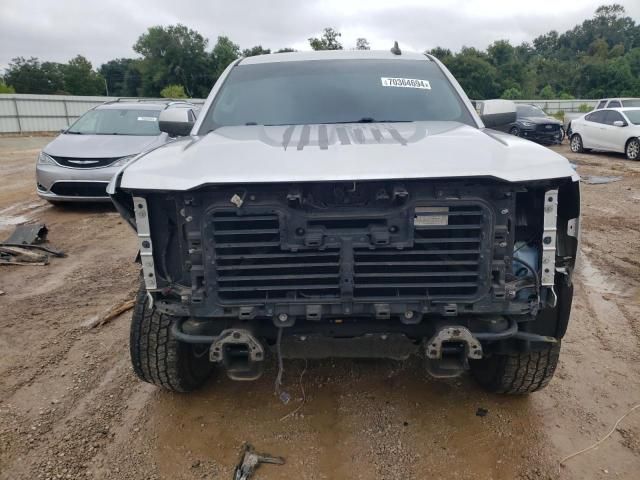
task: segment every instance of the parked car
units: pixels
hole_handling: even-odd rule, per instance
[[[631,97],[623,98],[617,97],[619,98],[607,98],[599,100],[596,106],[591,111],[607,108],[636,107],[640,107],[640,98],[635,98]],[[570,138],[572,133],[571,124],[573,120],[584,117],[587,113],[573,112],[567,112],[564,116],[564,127],[568,138]]]
[[[624,153],[629,160],[640,160],[640,108],[616,108],[596,110],[586,115],[582,118],[572,121],[572,134],[570,140],[570,148],[575,153],[593,150],[607,151]]]
[[[594,109],[595,110],[607,108],[619,108],[636,107],[640,107],[640,98],[627,97],[629,98],[613,98],[601,99],[598,103]]]
[[[268,358],[313,358],[332,356],[405,358],[419,354],[427,360],[427,371],[436,376],[456,376],[469,367],[476,380],[489,391],[522,394],[542,389],[553,376],[570,313],[579,216],[579,177],[564,157],[533,142],[489,129],[515,121],[515,103],[503,99],[478,103],[479,115],[447,68],[433,56],[401,52],[395,47],[391,52],[339,51],[284,53],[238,59],[227,68],[213,88],[196,123],[181,111],[160,112],[160,129],[174,135],[189,130],[191,135],[137,157],[115,175],[108,189],[120,213],[138,233],[143,280],[132,318],[130,348],[134,372],[143,380],[176,391],[189,391],[203,384],[217,364],[236,380],[258,379]]]
[[[43,148],[38,157],[36,167],[37,195],[53,203],[62,202],[83,202],[110,201],[106,187],[114,173],[139,153],[155,148],[172,140],[171,136],[160,131],[158,124],[158,116],[163,110],[176,108],[186,110],[194,120],[198,109],[195,105],[186,102],[166,101],[140,101],[127,100],[107,102],[89,110],[51,142]]]
[[[564,137],[564,130],[562,126],[562,122],[548,115],[541,109],[535,105],[525,104],[518,104],[516,107],[517,116],[516,121],[500,129],[513,135],[518,136],[541,143],[548,144],[556,144],[561,143]]]

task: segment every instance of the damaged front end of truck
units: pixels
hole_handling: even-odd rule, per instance
[[[224,366],[231,379],[256,379],[270,351],[279,350],[285,358],[321,358],[330,356],[407,358],[413,354],[425,355],[430,374],[451,377],[495,354],[513,354],[545,348],[560,341],[567,329],[573,288],[571,280],[576,258],[579,210],[578,183],[568,178],[519,183],[483,179],[329,182],[290,184],[209,186],[186,192],[136,191],[117,193],[113,199],[138,232],[142,270],[148,298],[158,311],[179,319],[172,326],[172,335],[181,342],[207,347],[209,360]]]

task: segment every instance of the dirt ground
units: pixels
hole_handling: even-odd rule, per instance
[[[48,225],[50,244],[67,252],[68,258],[53,259],[49,266],[0,266],[0,353],[0,479],[229,479],[242,442],[249,441],[259,450],[286,457],[286,466],[262,466],[254,478],[265,479],[556,479],[640,478],[640,409],[629,415],[601,447],[572,459],[560,470],[558,460],[595,442],[609,430],[616,420],[640,399],[640,164],[604,154],[571,155],[566,145],[554,148],[574,161],[581,175],[621,175],[621,181],[600,185],[583,184],[582,243],[573,313],[556,377],[545,390],[524,398],[485,394],[467,376],[447,381],[428,379],[420,361],[322,361],[285,363],[285,387],[294,399],[284,406],[274,394],[274,368],[255,383],[233,383],[221,375],[212,379],[203,391],[186,395],[172,394],[138,381],[130,369],[128,350],[129,312],[98,328],[89,328],[92,319],[128,297],[137,284],[136,241],[132,231],[109,206],[53,207],[35,196],[34,163],[38,151],[50,138],[0,138],[0,238],[4,238],[16,223],[35,219]],[[282,419],[301,405],[304,387],[305,404],[295,414]],[[487,410],[486,416],[476,416],[479,407]]]

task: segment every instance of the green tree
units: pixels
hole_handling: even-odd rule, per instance
[[[140,60],[127,58],[121,58],[109,61],[100,67],[99,72],[106,82],[109,94],[113,96],[134,97],[139,95],[139,90],[141,86]]]
[[[296,50],[292,48],[286,47],[284,48],[282,48],[276,51],[275,53],[288,53],[295,52]]]
[[[319,37],[312,37],[308,39],[310,45],[313,50],[342,50],[343,47],[339,40],[341,33],[331,27],[327,27],[323,29],[323,34]]]
[[[0,79],[0,94],[8,94],[15,93],[15,89],[11,86],[10,85],[6,85],[2,79],[1,77]]]
[[[26,59],[23,57],[17,57],[12,59],[5,73],[4,78],[5,82],[13,87],[17,93],[46,94],[50,94],[63,93],[64,83],[62,72],[59,64],[51,62],[45,62],[41,63],[37,58],[33,57]]]
[[[158,96],[162,88],[170,84],[179,84],[184,86],[186,93],[190,96],[205,96],[210,89],[212,82],[210,59],[206,51],[208,41],[199,33],[180,24],[165,27],[161,26],[150,27],[147,32],[141,35],[133,47],[134,51],[142,56],[139,68],[142,79],[140,91],[144,96]]]
[[[551,85],[547,85],[540,91],[539,96],[542,99],[552,99],[556,98],[556,94]]]
[[[241,56],[241,53],[239,45],[235,44],[226,36],[219,36],[217,42],[212,51],[211,56],[215,80],[217,80],[227,67],[234,61]]]
[[[356,43],[356,49],[359,50],[370,50],[370,45],[367,39],[365,38],[357,38]]]
[[[495,98],[499,95],[500,89],[497,79],[497,70],[488,60],[486,54],[474,48],[463,47],[462,51],[450,59],[447,63],[448,67],[464,89],[470,98],[479,100],[486,99]]]
[[[247,57],[255,56],[259,55],[268,54],[272,53],[270,49],[265,49],[260,45],[258,45],[248,49],[244,49],[242,52],[242,56]]]
[[[61,65],[61,69],[64,82],[64,90],[70,94],[75,95],[106,95],[106,85],[103,77],[93,70],[91,62],[81,55],[78,55],[66,64]]]
[[[172,84],[174,85],[169,85],[163,88],[160,93],[160,96],[164,98],[178,99],[181,98],[187,98],[183,85],[178,85]]]
[[[523,97],[522,92],[516,87],[512,87],[507,89],[502,93],[501,98],[504,99],[511,100],[515,100],[522,99]]]
[[[446,65],[453,56],[451,49],[447,49],[439,46],[425,52],[434,56]]]

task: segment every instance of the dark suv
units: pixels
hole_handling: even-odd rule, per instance
[[[517,117],[516,121],[500,129],[514,135],[545,144],[560,144],[564,138],[565,133],[561,121],[549,116],[541,109],[535,105],[523,104],[519,104],[516,108]]]

